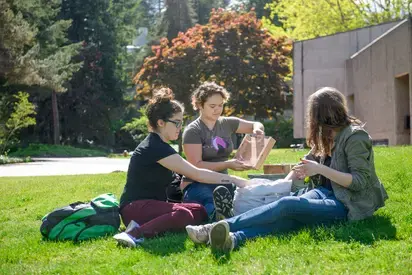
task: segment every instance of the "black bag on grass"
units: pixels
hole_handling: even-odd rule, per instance
[[[67,240],[80,241],[113,234],[117,233],[120,225],[119,204],[114,195],[110,193],[103,194],[95,198],[90,203],[80,202],[76,202],[64,207],[56,209],[42,218],[42,224],[40,228],[41,234],[46,238],[52,240]]]

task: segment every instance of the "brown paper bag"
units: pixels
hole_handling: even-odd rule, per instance
[[[246,134],[242,141],[242,142],[237,151],[235,155],[235,159],[237,159],[254,168],[255,169],[260,169],[262,165],[272,149],[276,142],[276,140],[271,137],[251,135],[252,134]]]

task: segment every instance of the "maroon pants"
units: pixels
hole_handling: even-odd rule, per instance
[[[140,225],[140,227],[128,233],[136,238],[144,237],[149,238],[168,231],[181,231],[188,225],[196,225],[200,224],[207,219],[207,213],[205,209],[202,205],[193,203],[171,203],[154,200],[140,200],[130,203],[121,209],[121,216],[124,224],[127,226],[132,219]]]

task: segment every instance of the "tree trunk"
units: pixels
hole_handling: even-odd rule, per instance
[[[52,93],[52,105],[53,123],[53,136],[54,144],[56,145],[60,144],[60,128],[59,117],[57,99],[57,94],[54,90]]]

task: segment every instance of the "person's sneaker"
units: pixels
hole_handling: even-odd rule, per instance
[[[210,231],[209,237],[211,249],[217,251],[221,251],[227,253],[231,252],[234,248],[235,244],[234,234],[230,232],[229,224],[226,221],[222,220],[213,225],[212,229]]]
[[[213,226],[213,224],[204,224],[206,225],[202,225],[196,226],[190,225],[186,226],[186,230],[190,239],[195,243],[199,244],[206,243],[209,241],[209,235],[210,231]]]
[[[137,239],[130,235],[129,233],[131,233],[135,228],[139,228],[140,226],[133,220],[131,220],[128,225],[125,231],[126,232],[119,233],[115,235],[114,236],[113,238],[117,240],[118,244],[127,247],[136,247],[138,243],[139,244],[141,243],[145,240],[143,238]]]
[[[229,190],[224,186],[218,186],[213,192],[213,198],[215,209],[215,217],[216,221],[222,220],[228,218],[233,217],[233,199],[231,194]]]
[[[115,234],[113,238],[116,239],[119,245],[127,247],[132,247],[132,248],[136,247],[138,242],[137,241],[136,239],[127,233],[126,232],[122,232],[122,233]]]

